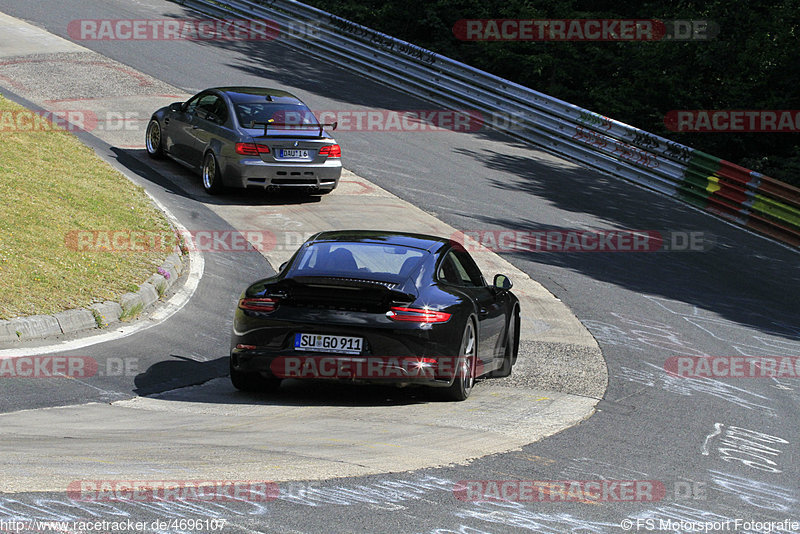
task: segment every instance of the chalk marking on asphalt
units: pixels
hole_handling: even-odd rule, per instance
[[[709,452],[708,445],[710,440],[721,433],[723,424],[719,423],[715,423],[715,431],[707,436],[704,442],[702,449],[702,455],[708,456]]]

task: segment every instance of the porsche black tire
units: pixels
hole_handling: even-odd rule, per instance
[[[231,360],[230,367],[230,378],[233,385],[238,390],[250,392],[273,392],[277,390],[280,385],[281,380],[273,376],[265,377],[260,373],[248,373],[236,370]]]
[[[453,384],[443,391],[443,396],[446,400],[455,401],[462,401],[467,399],[470,395],[475,383],[475,370],[477,358],[477,342],[474,323],[470,318],[465,326],[460,348],[456,374],[454,378]]]
[[[500,378],[509,376],[511,374],[513,365],[516,361],[519,341],[519,331],[520,321],[518,312],[515,311],[509,321],[509,328],[507,336],[502,368],[492,371],[490,378]]]

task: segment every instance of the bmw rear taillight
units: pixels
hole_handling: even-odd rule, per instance
[[[270,151],[269,147],[265,145],[253,143],[235,143],[235,152],[240,155],[257,156],[262,153],[269,153]]]
[[[395,307],[391,307],[390,311],[386,313],[389,318],[395,321],[426,323],[442,323],[447,322],[450,318],[452,314],[421,308]]]
[[[238,306],[240,309],[259,312],[271,312],[277,309],[280,299],[269,297],[264,297],[260,298],[244,298],[240,299]]]
[[[341,147],[337,144],[325,146],[320,149],[319,154],[332,158],[341,158]]]

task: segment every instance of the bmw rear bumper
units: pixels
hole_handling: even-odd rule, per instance
[[[336,188],[342,172],[341,159],[333,159],[320,163],[295,164],[289,163],[267,163],[258,158],[243,158],[228,162],[223,174],[226,186],[240,188],[330,190]]]

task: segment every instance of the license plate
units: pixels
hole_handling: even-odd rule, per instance
[[[363,342],[363,338],[357,337],[298,333],[295,337],[295,350],[346,354],[360,354],[362,349]]]
[[[297,149],[279,149],[279,159],[310,159],[309,150]]]

